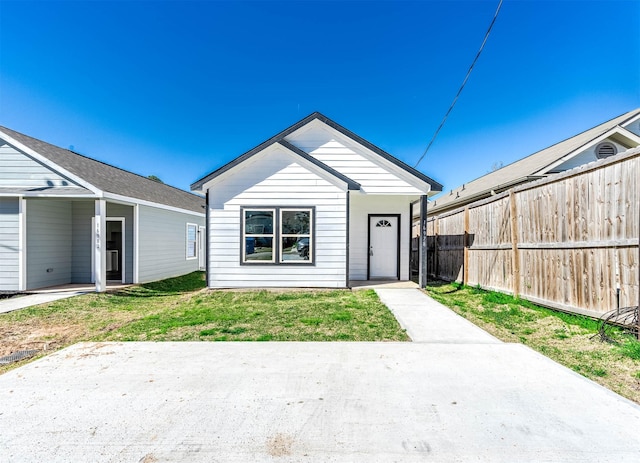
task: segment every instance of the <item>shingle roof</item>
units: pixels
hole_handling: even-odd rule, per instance
[[[433,191],[442,191],[442,185],[419,171],[411,167],[363,138],[343,127],[319,112],[315,112],[279,133],[247,152],[197,181],[191,185],[191,190],[198,190],[206,183],[214,178],[246,160],[274,143],[284,140],[287,136],[316,119],[319,120],[372,151],[430,185]],[[326,170],[335,171],[326,165]]]
[[[187,210],[199,213],[204,213],[204,198],[178,188],[151,180],[145,177],[110,165],[31,137],[7,128],[0,126],[0,138],[3,133],[59,166],[102,191]]]
[[[585,145],[610,130],[626,122],[640,114],[640,109],[636,109],[553,145],[476,179],[440,196],[430,203],[429,215],[435,213],[464,205],[490,195],[492,191],[499,192],[516,185],[540,178],[534,175],[552,164],[564,156]]]

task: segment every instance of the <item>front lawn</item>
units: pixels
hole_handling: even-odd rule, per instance
[[[124,289],[116,293],[89,294],[0,315],[0,357],[22,350],[38,349],[42,355],[80,341],[408,341],[408,337],[386,307],[381,303],[373,290],[351,292],[347,290],[233,291],[212,291],[204,288],[203,274],[198,272],[181,277]],[[0,367],[0,373],[18,365],[14,364]]]

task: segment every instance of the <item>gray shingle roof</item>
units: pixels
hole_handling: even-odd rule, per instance
[[[462,206],[491,195],[492,189],[496,192],[503,191],[513,186],[537,179],[536,173],[549,166],[564,156],[585,145],[615,127],[621,125],[640,114],[640,109],[636,109],[553,145],[476,179],[440,196],[429,204],[429,214],[433,214]]]
[[[5,134],[66,170],[102,191],[187,210],[203,214],[205,201],[202,197],[175,187],[154,181],[147,178],[56,146],[4,127],[0,126],[0,135]]]

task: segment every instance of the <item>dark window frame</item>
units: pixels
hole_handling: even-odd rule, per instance
[[[241,266],[316,266],[316,206],[240,206],[240,254],[239,258]],[[311,215],[309,236],[310,246],[309,260],[291,261],[282,261],[281,248],[282,246],[281,211],[310,211]],[[273,236],[272,261],[246,261],[246,255],[245,211],[274,211],[273,224],[273,233],[268,235]]]

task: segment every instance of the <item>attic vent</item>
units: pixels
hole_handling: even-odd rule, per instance
[[[390,222],[386,220],[381,220],[377,222],[376,227],[390,227],[392,226]]]
[[[596,157],[599,159],[603,159],[614,155],[617,153],[617,149],[614,144],[608,142],[604,142],[597,145],[596,150]]]

